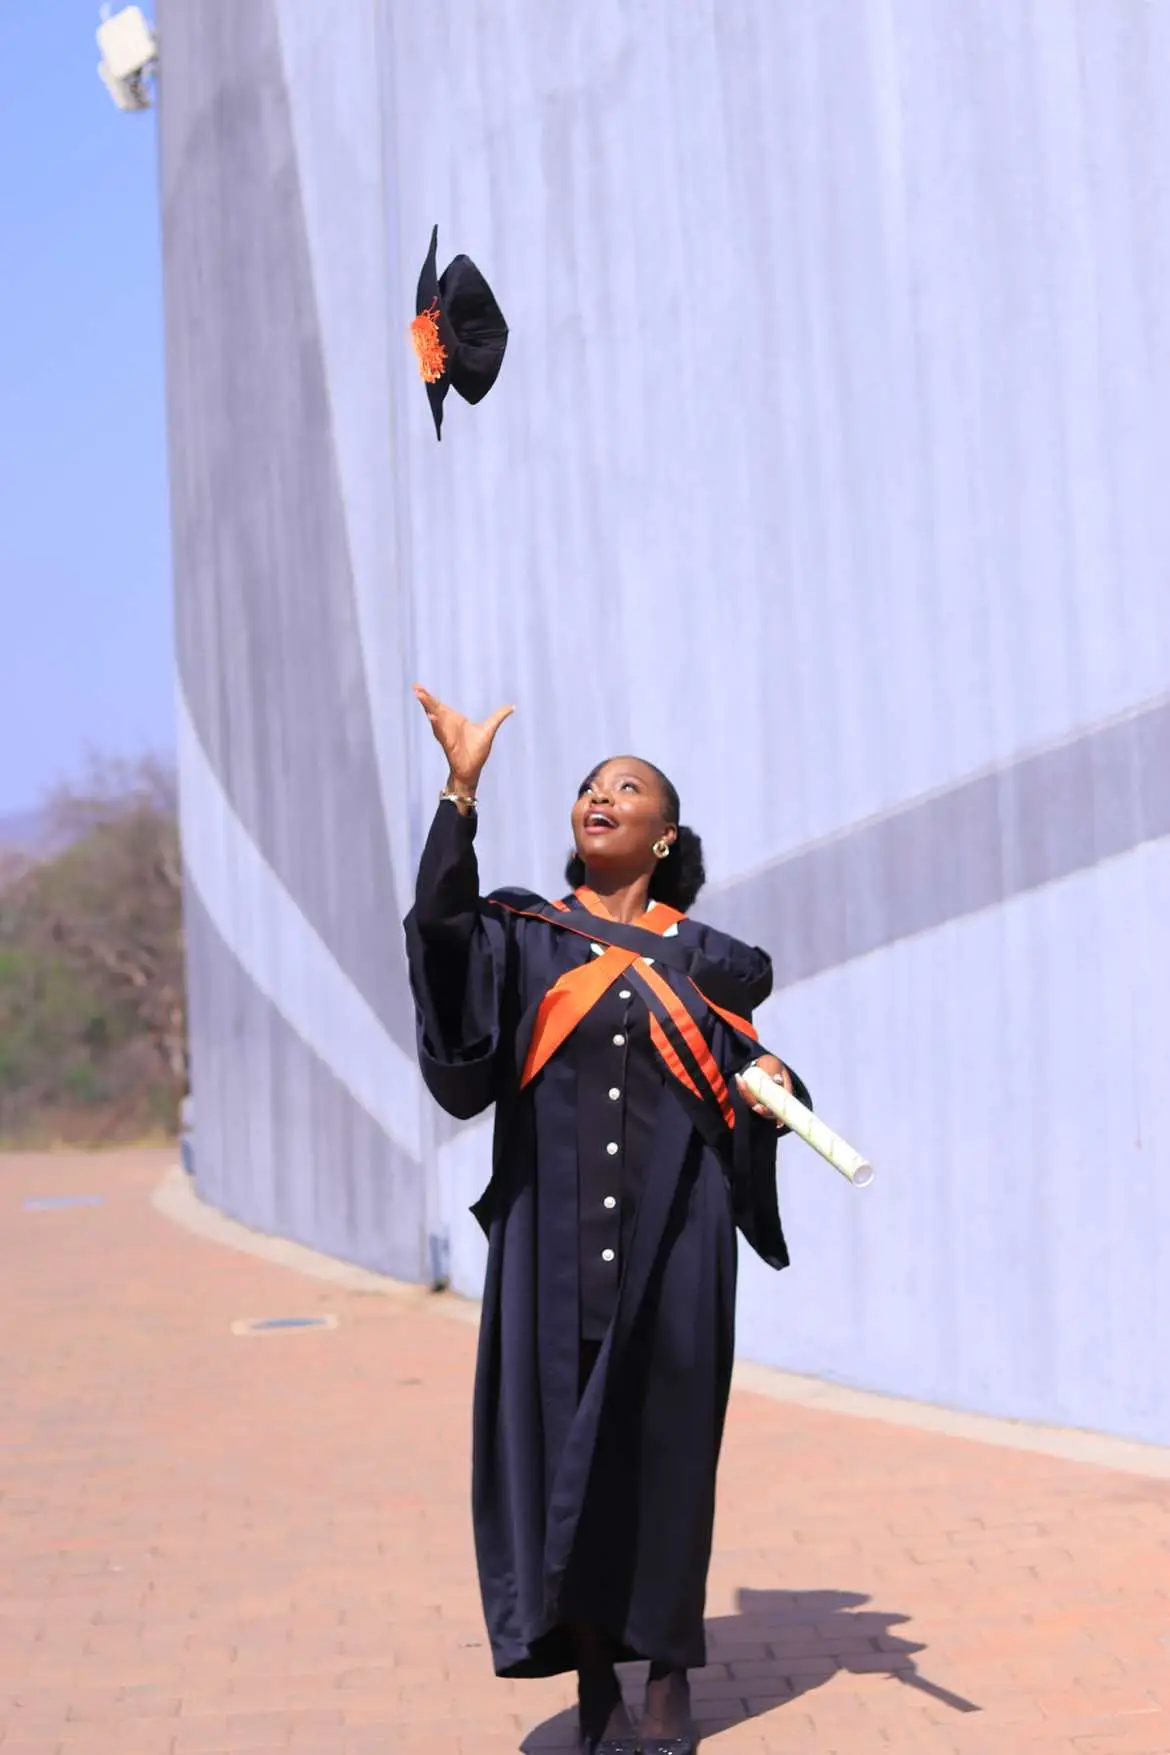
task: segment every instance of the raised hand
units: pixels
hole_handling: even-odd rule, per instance
[[[501,725],[515,711],[513,706],[503,706],[482,723],[474,722],[453,708],[442,703],[419,684],[412,690],[426,714],[436,739],[446,755],[449,766],[449,787],[473,795],[484,765],[490,754],[495,736]]]

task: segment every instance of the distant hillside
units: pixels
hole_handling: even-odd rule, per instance
[[[0,1149],[172,1134],[187,1083],[180,867],[173,775],[165,763],[146,759],[95,764],[82,781],[55,791],[40,809],[0,814]]]
[[[34,810],[21,813],[0,815],[0,848],[12,851],[33,851],[41,846],[45,838],[47,826],[43,812]]]

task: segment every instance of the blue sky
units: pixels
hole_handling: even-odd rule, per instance
[[[174,746],[156,126],[154,114],[121,115],[96,77],[98,5],[87,0],[0,0],[0,608],[0,816],[35,805],[46,787],[79,771],[90,751],[119,754]]]

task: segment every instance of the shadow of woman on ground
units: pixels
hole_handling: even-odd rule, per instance
[[[754,1717],[782,1709],[842,1672],[882,1674],[924,1693],[959,1714],[980,1711],[974,1703],[926,1679],[919,1672],[914,1656],[926,1648],[898,1636],[891,1630],[910,1621],[907,1614],[868,1607],[871,1599],[863,1593],[835,1590],[785,1592],[744,1589],[737,1594],[737,1614],[707,1621],[708,1665],[692,1673],[692,1694],[695,1720],[701,1737],[708,1738]],[[577,1748],[576,1713],[569,1711],[544,1721],[523,1740],[524,1755],[544,1755]],[[622,1671],[624,1692],[636,1720],[641,1712],[645,1665],[628,1665]]]

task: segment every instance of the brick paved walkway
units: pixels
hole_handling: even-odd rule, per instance
[[[165,1157],[129,1155],[0,1159],[0,1755],[265,1755],[488,1755],[572,1747],[571,1683],[500,1683],[491,1678],[478,1611],[467,1510],[468,1413],[474,1330],[419,1303],[330,1287],[189,1236],[149,1207]],[[1017,1751],[1165,1755],[1170,1745],[1170,1483],[736,1395],[731,1413],[710,1603],[712,1663],[695,1688],[711,1751],[1012,1755]],[[332,1313],[337,1328],[236,1335],[236,1318]],[[26,1199],[100,1193],[103,1204],[25,1208]]]

